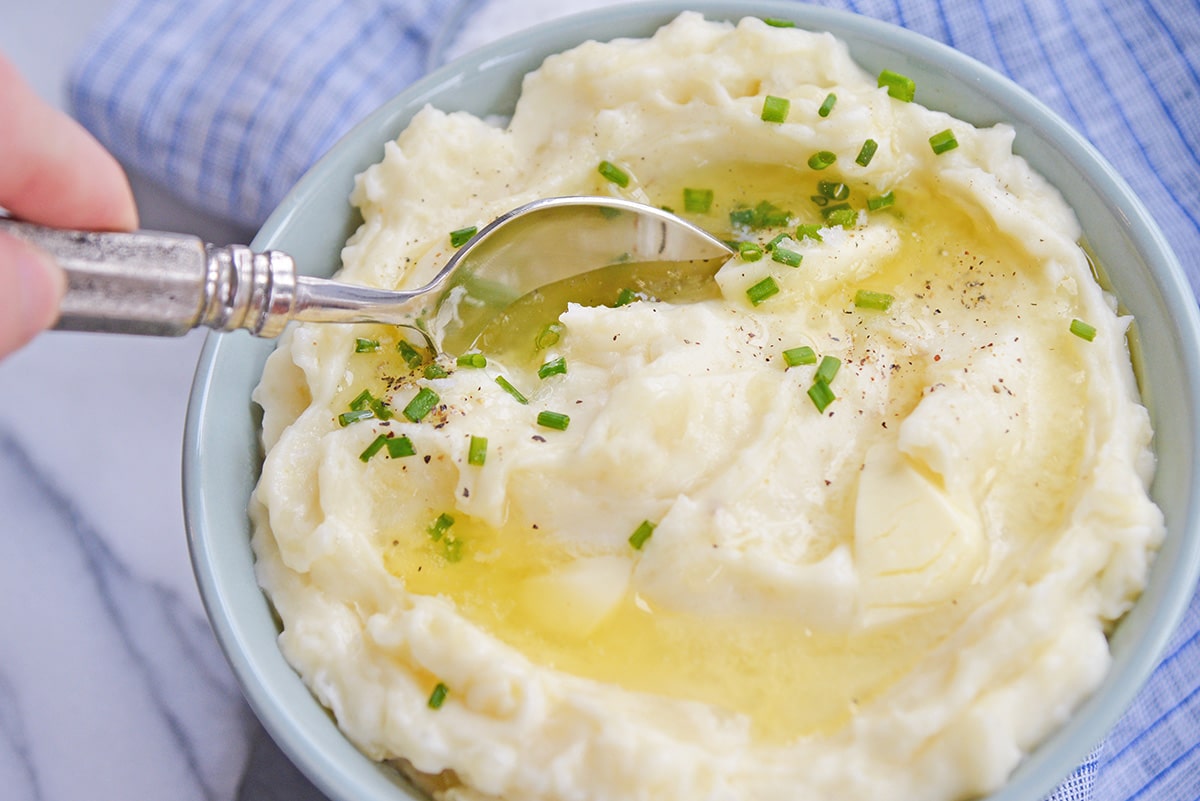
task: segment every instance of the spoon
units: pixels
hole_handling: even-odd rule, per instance
[[[56,329],[65,330],[174,336],[203,325],[219,331],[246,330],[258,337],[276,337],[289,321],[340,323],[379,323],[417,327],[436,348],[448,337],[466,343],[513,301],[541,287],[615,263],[648,263],[648,269],[664,268],[706,281],[733,252],[714,236],[668,212],[620,198],[571,196],[535,200],[510,211],[485,226],[457,249],[432,281],[414,290],[385,290],[296,274],[293,258],[279,251],[256,253],[241,245],[214,246],[192,236],[158,232],[83,232],[49,228],[0,217],[0,231],[25,240],[52,254],[67,273],[68,285]]]

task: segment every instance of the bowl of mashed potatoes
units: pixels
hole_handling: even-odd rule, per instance
[[[650,3],[562,19],[486,47],[426,77],[362,123],[302,180],[253,243],[293,253],[304,271],[380,287],[420,286],[467,235],[508,209],[539,197],[601,193],[670,208],[729,242],[734,253],[700,297],[668,298],[617,253],[595,282],[558,286],[520,301],[475,340],[439,352],[410,330],[379,326],[295,325],[275,343],[218,335],[206,342],[188,415],[184,497],[196,574],[216,634],[252,706],[283,750],[333,799],[892,799],[1036,801],[1055,788],[1115,722],[1149,673],[1191,595],[1200,561],[1197,504],[1198,313],[1180,268],[1146,210],[1089,145],[1023,90],[955,51],[873,19],[787,3]]]

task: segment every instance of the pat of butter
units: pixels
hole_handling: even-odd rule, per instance
[[[951,499],[932,473],[924,474],[912,460],[899,452],[894,443],[878,443],[868,451],[859,481],[854,524],[856,562],[860,570],[864,621],[869,625],[920,611],[952,600],[972,582],[985,559],[985,540],[979,520]]]
[[[519,595],[521,607],[528,617],[547,633],[581,640],[592,633],[613,611],[625,596],[631,578],[632,563],[627,559],[616,555],[576,559],[564,567],[528,579],[522,584]]]

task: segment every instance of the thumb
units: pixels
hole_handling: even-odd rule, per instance
[[[65,289],[66,282],[63,272],[51,258],[33,246],[11,237],[0,234],[0,360],[27,343],[39,332],[53,324],[59,314],[59,304]]]

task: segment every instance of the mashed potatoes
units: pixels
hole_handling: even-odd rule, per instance
[[[1139,405],[1120,315],[1093,278],[1075,219],[1056,191],[1013,154],[1011,128],[980,129],[888,94],[832,37],[745,20],[733,27],[686,13],[647,40],[589,44],[550,59],[530,77],[507,126],[426,108],[360,179],[353,197],[365,221],[344,250],[344,279],[382,287],[424,284],[452,252],[448,235],[537,197],[605,192],[674,208],[720,236],[748,244],[718,272],[712,297],[683,304],[629,292],[632,273],[613,272],[606,305],[561,304],[570,286],[518,308],[521,325],[487,332],[470,358],[431,353],[404,329],[302,325],[286,334],[258,389],[267,455],[252,509],[259,576],[282,620],[281,649],[349,737],[371,757],[399,762],[443,799],[938,800],[986,794],[1099,683],[1110,661],[1105,633],[1138,596],[1164,525],[1146,490],[1153,466],[1147,412]]]

